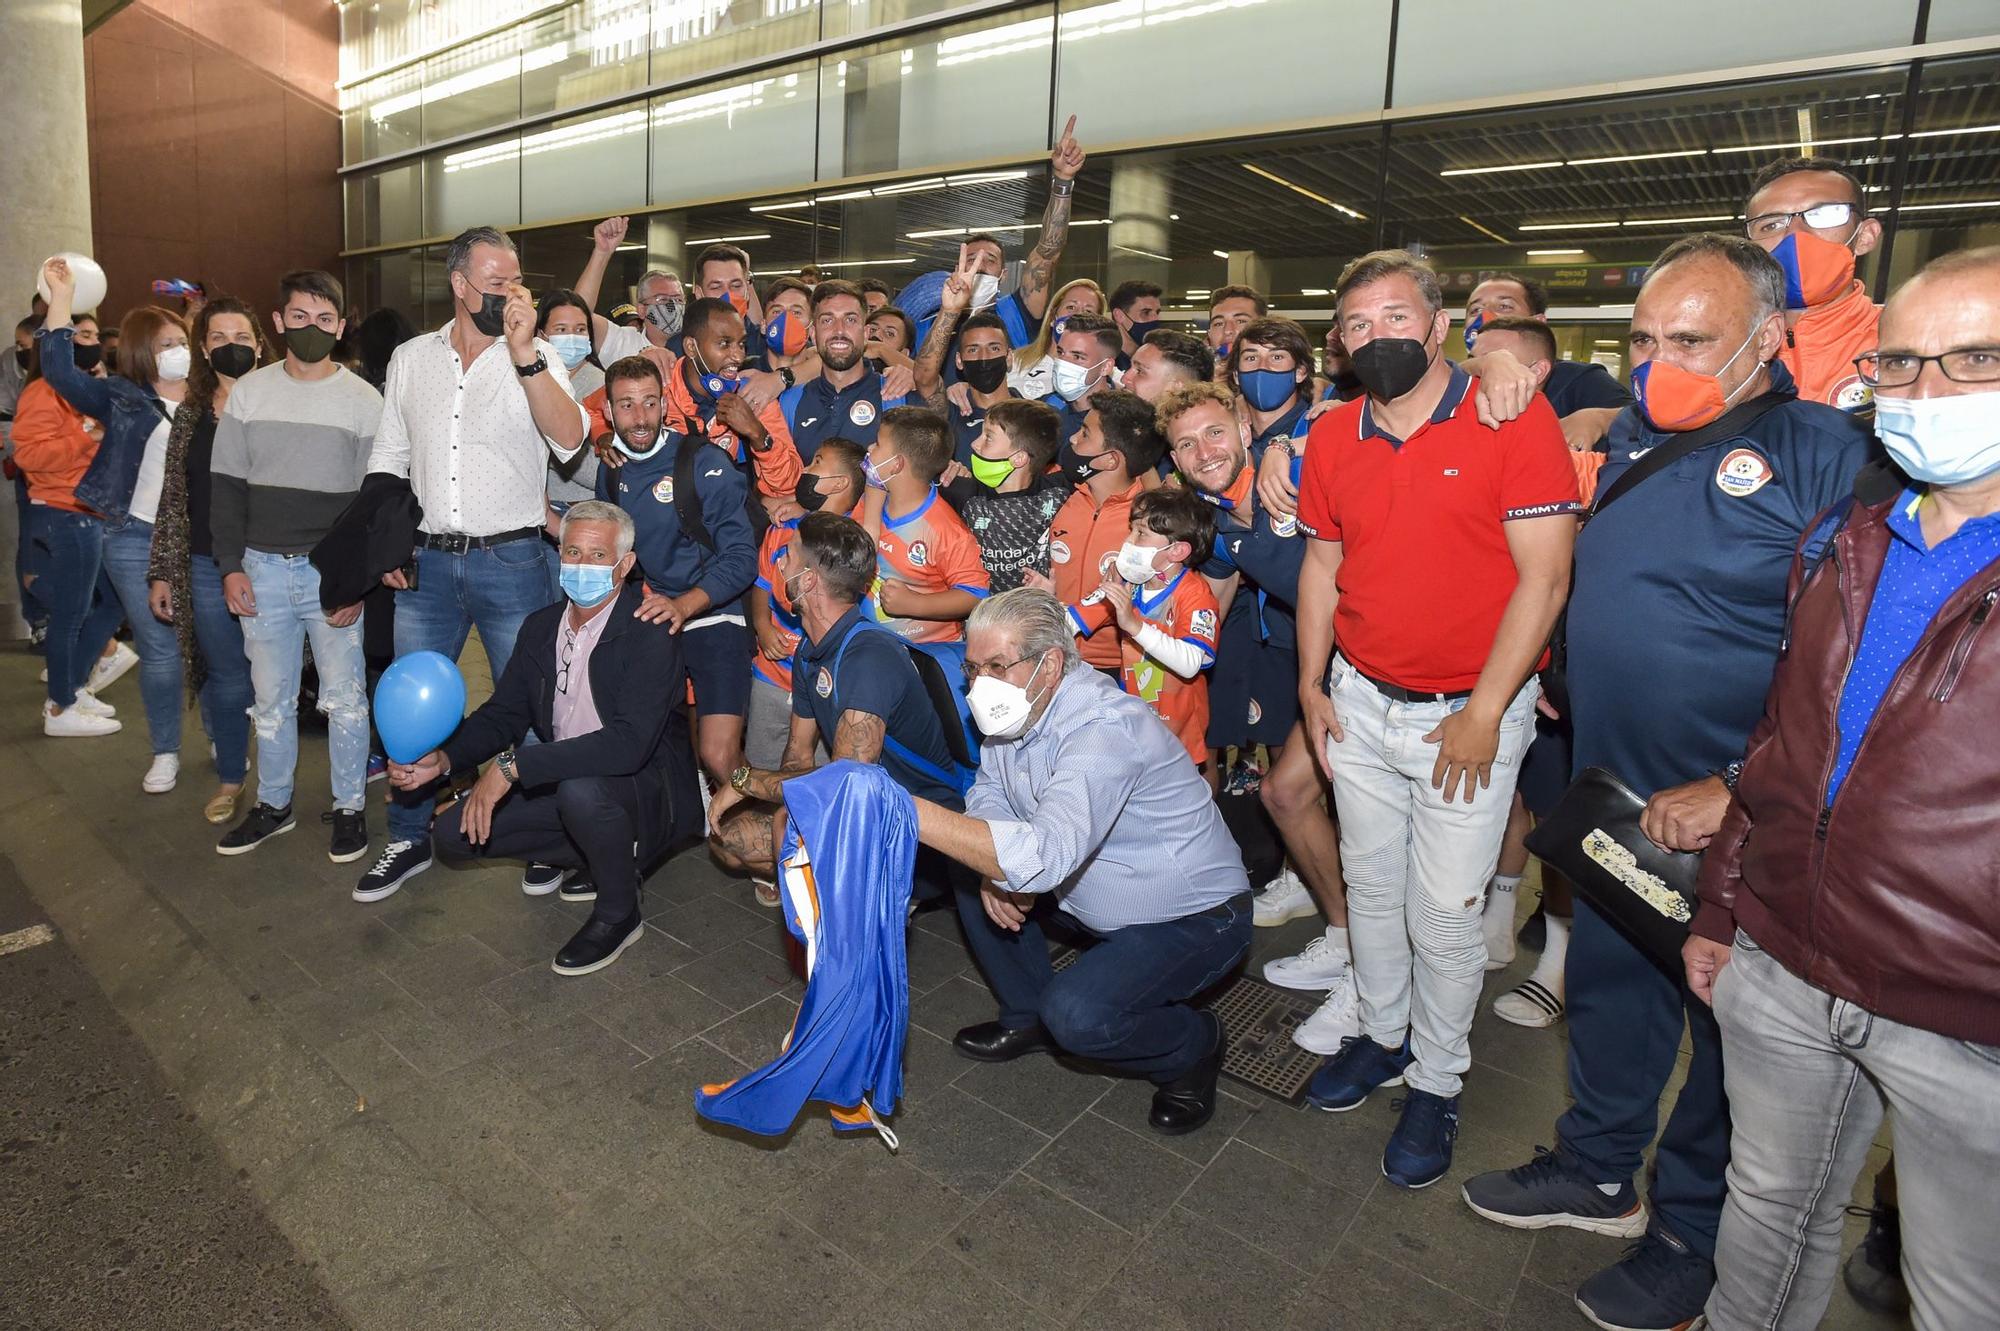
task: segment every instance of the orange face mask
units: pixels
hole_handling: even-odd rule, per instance
[[[1855,256],[1848,245],[1827,240],[1810,232],[1795,231],[1786,235],[1770,253],[1786,274],[1786,308],[1800,310],[1824,303],[1848,289],[1855,272]]]
[[[1700,428],[1723,416],[1732,398],[1756,376],[1751,376],[1728,395],[1720,388],[1720,376],[1756,339],[1759,329],[1755,329],[1716,374],[1699,373],[1653,359],[1634,368],[1630,378],[1641,414],[1658,430],[1677,433]]]

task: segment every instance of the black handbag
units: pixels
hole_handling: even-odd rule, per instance
[[[1539,821],[1525,839],[1529,850],[1568,879],[1593,909],[1611,921],[1677,979],[1682,973],[1681,953],[1696,903],[1696,889],[1701,859],[1700,853],[1663,850],[1643,834],[1640,822],[1646,802],[1605,768],[1589,767],[1576,778],[1547,817]]]

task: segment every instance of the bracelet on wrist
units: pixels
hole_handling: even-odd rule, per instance
[[[1051,181],[1051,192],[1060,197],[1068,197],[1073,193],[1075,182],[1073,178],[1054,176]]]

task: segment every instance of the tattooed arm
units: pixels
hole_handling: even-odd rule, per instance
[[[1071,217],[1074,183],[1086,160],[1086,155],[1074,136],[1076,117],[1072,114],[1051,157],[1052,173],[1050,195],[1042,222],[1038,244],[1029,256],[1020,291],[1021,302],[1033,320],[1039,323],[1045,315],[1050,294],[1053,271],[1065,247]]]

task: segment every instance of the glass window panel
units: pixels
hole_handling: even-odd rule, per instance
[[[683,78],[809,45],[820,38],[819,0],[653,0],[651,80],[656,83]]]
[[[2000,7],[1987,0],[1931,0],[1926,39],[1933,41],[2000,35]]]
[[[423,117],[425,142],[434,142],[513,121],[520,117],[520,33],[511,30],[438,56],[424,62]]]
[[[825,0],[823,11],[824,35],[829,38],[857,35],[884,26],[930,16],[960,7],[965,0]]]
[[[1927,63],[1922,75],[1910,140],[1898,144],[1906,160],[1904,190],[1899,211],[1890,214],[1887,191],[1877,191],[1876,215],[1894,230],[1888,281],[1879,290],[1885,293],[1912,276],[1928,260],[1955,249],[2000,243],[2000,56],[1985,56]]]
[[[1914,33],[1916,0],[1821,0],[1810,6],[1744,4],[1739,0],[1683,0],[1647,21],[1622,4],[1579,4],[1572,0],[1510,0],[1504,22],[1496,22],[1486,0],[1402,0],[1398,13],[1394,102],[1405,107],[1695,72],[1906,45]]]
[[[452,150],[426,160],[427,226],[431,234],[450,235],[473,226],[511,226],[520,222],[520,144],[518,138],[512,136]]]
[[[810,64],[778,68],[743,81],[688,94],[654,99],[650,106],[651,200],[655,205],[804,182],[813,178],[813,124],[816,76]]]
[[[522,41],[522,114],[531,115],[584,104],[644,86],[648,76],[650,29],[649,0],[588,0],[527,28]]]
[[[647,196],[647,112],[643,104],[635,104],[592,117],[573,118],[524,132],[521,141],[521,176],[523,220],[625,212],[645,204]]]
[[[823,179],[973,161],[1046,148],[1053,10],[1042,6],[824,58],[820,77],[819,176]]]
[[[425,312],[421,270],[423,250],[409,250],[355,258],[348,261],[347,288],[352,308],[364,316],[384,307],[398,311],[419,328],[423,327]]]
[[[1098,142],[1154,139],[1381,110],[1388,58],[1391,0],[1242,0],[1223,6],[1208,0],[1091,0],[1063,5],[1059,29],[1057,109],[1061,115],[1078,114],[1080,129]],[[1338,77],[1329,77],[1327,52],[1339,51]],[[1162,96],[1143,96],[1141,87],[1160,88]],[[1226,96],[1207,95],[1203,90],[1227,89]],[[1145,70],[1143,84],[1132,77],[1135,70]]]
[[[343,92],[343,149],[345,161],[351,163],[417,147],[421,143],[422,79],[420,67],[414,66],[353,87]]]
[[[347,213],[347,245],[352,249],[419,239],[423,233],[421,177],[423,162],[414,160],[379,171],[349,176],[344,179]]]

